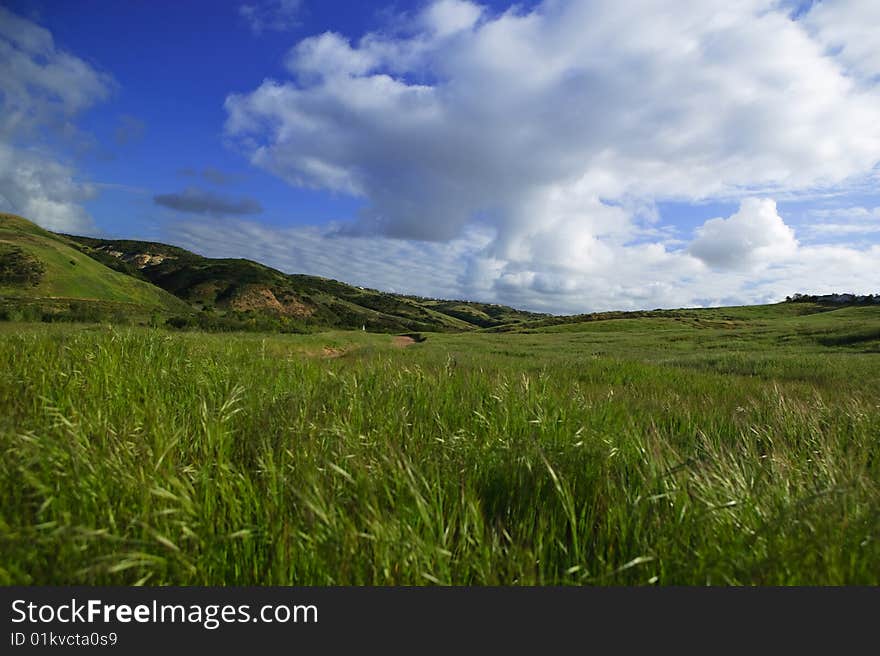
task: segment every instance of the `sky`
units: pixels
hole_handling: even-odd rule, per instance
[[[0,206],[58,232],[170,242],[211,257],[247,257],[291,273],[306,273],[389,291],[497,303],[554,313],[750,304],[778,301],[793,293],[880,293],[880,3],[875,0],[536,0],[532,2],[279,0],[153,2],[0,0]]]

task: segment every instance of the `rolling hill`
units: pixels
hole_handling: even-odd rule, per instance
[[[477,330],[492,332],[566,332],[626,330],[629,325],[656,328],[685,323],[698,328],[735,327],[743,320],[777,319],[827,313],[851,304],[879,307],[877,298],[867,297],[844,303],[832,297],[799,297],[788,302],[765,306],[611,312],[558,316],[521,311],[501,305],[458,300],[443,300],[383,292],[316,276],[285,273],[251,260],[208,258],[179,247],[155,242],[95,238],[51,233],[20,217],[0,213],[0,313],[9,314],[9,308],[32,310],[26,318],[103,319],[149,317],[181,327],[228,330],[259,330],[305,332],[323,328],[364,329],[375,332],[457,332]]]
[[[147,314],[154,312],[173,314],[189,311],[188,307],[176,297],[149,283],[110,269],[74,248],[66,239],[47,231],[16,215],[0,214],[0,305],[4,308],[30,309],[40,313],[56,313],[69,312],[73,306],[80,311],[88,307],[92,311]]]
[[[285,273],[250,260],[208,258],[175,246],[153,242],[100,239],[63,234],[62,238],[101,264],[144,282],[149,282],[183,300],[196,312],[195,322],[209,328],[211,323],[245,319],[258,326],[287,328],[330,327],[389,332],[412,331],[434,331],[451,332],[520,324],[547,316],[492,304],[431,299],[390,293],[350,285],[322,277]]]

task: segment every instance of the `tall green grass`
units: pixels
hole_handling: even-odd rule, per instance
[[[433,335],[425,342],[400,350],[385,336],[356,333],[287,336],[179,334],[152,329],[66,326],[8,326],[0,335],[0,582],[7,584],[847,584],[880,582],[880,404],[876,372],[880,361],[870,341],[836,347],[820,344],[837,330],[826,316],[820,326],[755,324],[705,329],[687,325],[662,329],[519,335]],[[839,322],[841,336],[862,331],[863,317]]]

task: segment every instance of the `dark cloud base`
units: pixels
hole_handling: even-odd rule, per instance
[[[255,199],[247,197],[236,199],[223,196],[207,191],[194,188],[190,188],[180,192],[155,195],[153,199],[155,204],[181,212],[205,215],[237,216],[258,214],[263,211],[261,204]]]

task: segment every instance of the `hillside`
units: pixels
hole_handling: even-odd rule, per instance
[[[633,327],[641,328],[671,326],[701,328],[733,328],[748,323],[789,319],[842,311],[848,308],[864,307],[870,311],[880,310],[880,303],[869,297],[862,301],[854,302],[824,301],[819,297],[809,297],[820,299],[815,301],[788,301],[767,305],[666,309],[626,311],[610,311],[573,315],[545,316],[531,321],[491,328],[488,332],[544,333],[614,331],[625,331]]]
[[[37,314],[85,319],[164,315],[162,320],[178,327],[199,327],[204,329],[306,332],[324,328],[363,329],[375,332],[457,332],[479,330],[489,332],[588,332],[681,326],[734,329],[743,322],[798,317],[837,311],[851,305],[880,307],[879,298],[847,295],[807,296],[798,294],[782,303],[761,306],[601,312],[563,317],[516,310],[507,306],[459,300],[445,300],[389,293],[315,276],[285,273],[251,260],[208,258],[179,247],[155,242],[103,239],[51,233],[20,217],[0,213],[0,313],[9,314],[9,308],[36,308]]]
[[[122,312],[129,315],[157,312],[171,314],[189,311],[186,305],[172,295],[145,282],[112,270],[80,252],[63,239],[16,215],[0,214],[0,309],[7,311],[58,314],[74,311],[95,316],[112,312]]]
[[[199,320],[212,316],[218,321],[232,317],[274,322],[276,326],[293,328],[315,326],[359,329],[363,327],[372,331],[458,331],[518,324],[547,316],[496,305],[463,301],[446,301],[388,293],[354,286],[321,277],[284,273],[253,261],[242,259],[214,259],[201,256],[181,248],[160,243],[126,240],[110,240],[64,235],[65,239],[98,262],[130,276],[153,284],[183,300],[193,308],[200,311]]]

